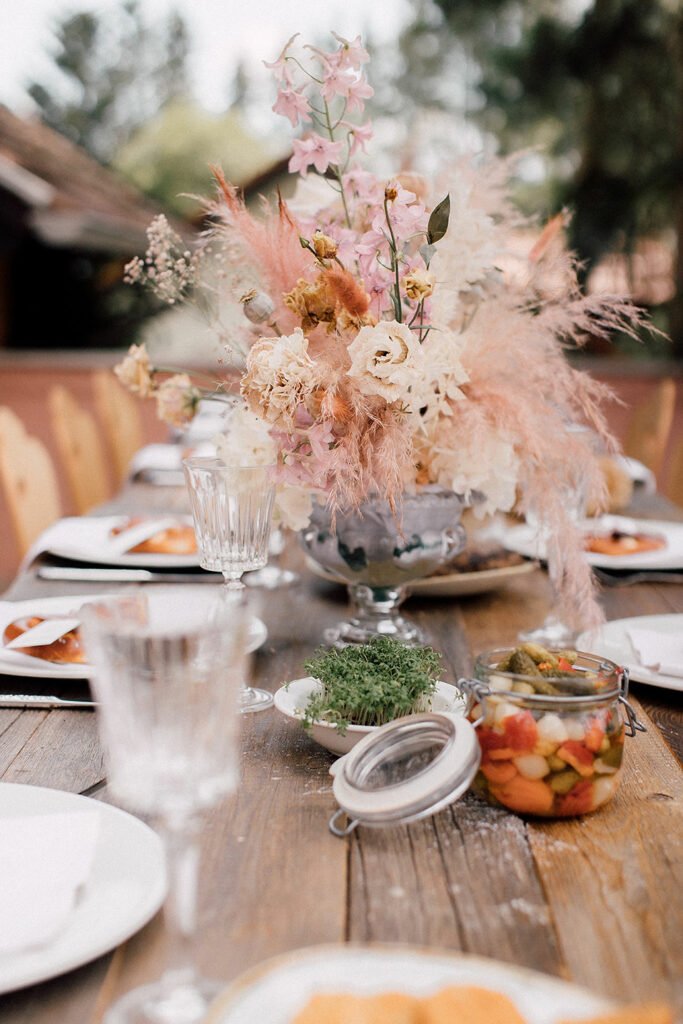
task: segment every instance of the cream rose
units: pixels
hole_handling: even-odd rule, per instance
[[[247,357],[246,372],[241,381],[241,391],[250,408],[269,423],[290,419],[294,416],[298,405],[305,401],[319,383],[319,375],[315,364],[308,354],[308,340],[298,327],[291,335],[273,338],[263,338],[253,345]]]
[[[363,327],[348,348],[352,366],[346,372],[363,394],[380,396],[390,403],[399,402],[412,410],[419,408],[424,384],[424,355],[417,339],[408,327],[395,321],[382,321],[376,325]]]
[[[193,387],[190,378],[187,374],[176,374],[163,382],[156,392],[157,412],[160,419],[173,426],[182,427],[193,419],[201,396],[197,388]]]
[[[114,367],[114,372],[121,383],[131,391],[138,394],[142,397],[148,397],[153,391],[153,373],[149,358],[144,344],[140,345],[131,345],[126,356],[121,363]]]

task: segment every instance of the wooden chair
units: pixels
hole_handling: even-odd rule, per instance
[[[130,462],[133,456],[144,444],[144,434],[140,409],[138,400],[124,389],[111,371],[104,370],[93,373],[92,378],[96,409],[112,456],[117,484],[122,484],[127,478]]]
[[[92,415],[82,408],[72,394],[60,385],[56,385],[49,393],[48,402],[53,430],[62,465],[77,514],[84,514],[110,497],[111,493],[106,467],[107,461],[104,448],[95,419]]]
[[[671,458],[671,462],[667,482],[666,493],[667,497],[677,504],[683,507],[683,438],[674,448]]]
[[[626,455],[636,458],[658,475],[661,470],[673,421],[676,398],[676,386],[674,380],[666,377],[658,383],[652,395],[635,408],[629,424],[624,444],[624,451]]]
[[[50,453],[40,440],[27,434],[21,420],[8,408],[0,406],[0,478],[4,490],[13,528],[21,556],[25,554],[35,539],[53,522],[61,517],[62,511],[57,477]]]

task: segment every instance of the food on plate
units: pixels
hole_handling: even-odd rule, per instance
[[[180,522],[176,525],[164,528],[130,549],[127,553],[184,555],[195,554],[197,550],[196,541],[193,526]],[[140,517],[132,517],[112,528],[110,536],[115,536],[145,521]]]
[[[306,1006],[294,1019],[293,1024],[414,1024],[418,1019],[415,1014],[418,1003],[417,998],[396,992],[371,996],[359,996],[348,994],[322,994],[314,995]]]
[[[430,647],[408,647],[394,638],[379,636],[365,644],[329,649],[322,648],[304,664],[306,671],[320,683],[319,688],[313,693],[304,709],[303,722],[305,728],[310,728],[317,720],[335,725],[338,732],[343,736],[349,725],[380,726],[396,718],[428,709],[440,675],[440,655]]]
[[[419,997],[394,992],[370,995],[336,994],[316,994],[292,1020],[292,1024],[529,1024],[510,999],[501,993],[475,986],[449,986],[429,996]],[[666,1005],[658,1003],[629,1008],[588,1019],[562,1021],[558,1024],[673,1024],[673,1014]]]
[[[431,577],[450,575],[454,573],[468,573],[507,568],[522,564],[525,560],[520,554],[506,550],[498,544],[479,545],[473,547],[467,548],[447,563],[439,567],[432,573]]]
[[[627,1007],[614,1012],[600,1015],[596,1017],[584,1018],[580,1021],[572,1020],[562,1020],[557,1024],[674,1024],[673,1012],[668,1006],[662,1003],[650,1003],[637,1006]]]
[[[618,530],[613,530],[605,534],[587,534],[584,538],[584,546],[586,551],[611,556],[622,556],[663,549],[666,545],[666,539],[660,536],[638,532],[629,533]]]
[[[525,1024],[525,1020],[508,997],[500,993],[473,986],[452,986],[444,989],[432,996],[423,1000],[419,1013],[415,1020],[421,1024],[451,1024],[456,1021],[460,1024]]]
[[[481,763],[472,787],[490,802],[517,812],[556,817],[592,812],[612,797],[619,783],[625,731],[617,700],[599,703],[601,691],[610,688],[610,679],[575,665],[577,654],[573,651],[550,651],[538,644],[525,643],[504,654],[488,673],[489,694],[473,704],[469,714],[473,721],[479,721],[477,733],[481,750]],[[596,704],[568,709],[566,698],[586,696],[596,694]],[[523,701],[525,697],[549,699],[535,704]],[[558,705],[556,710],[551,704],[555,697]]]
[[[39,658],[54,663],[68,663],[83,664],[87,661],[82,643],[79,626],[49,644],[43,645],[18,648],[19,653]],[[3,634],[3,641],[5,645],[29,630],[46,621],[46,617],[34,616],[27,616],[10,622],[6,627]]]

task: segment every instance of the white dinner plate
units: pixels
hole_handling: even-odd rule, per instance
[[[461,597],[485,593],[503,586],[520,576],[525,575],[537,569],[537,563],[533,561],[525,561],[517,565],[469,572],[458,572],[423,578],[407,584],[410,594],[425,596]],[[330,582],[347,585],[347,581],[316,563],[310,556],[305,556],[306,564],[313,574]]]
[[[266,1021],[270,1024],[290,1024],[315,993],[325,992],[370,995],[390,991],[426,996],[450,985],[469,985],[487,988],[506,994],[530,1024],[551,1024],[575,1016],[579,1018],[609,1011],[615,1005],[583,989],[554,977],[504,962],[440,950],[400,945],[349,945],[321,945],[291,952],[265,962],[239,976],[216,1000],[206,1017],[205,1024],[251,1024],[255,1021]]]
[[[287,717],[300,722],[303,721],[304,709],[310,697],[320,684],[312,677],[306,677],[291,682],[279,688],[274,695],[274,703],[277,710]],[[375,731],[379,727],[350,725],[342,736],[333,724],[317,720],[312,726],[310,733],[312,739],[333,753],[341,755],[347,753],[363,736]],[[455,686],[442,682],[438,682],[430,709],[434,711],[446,711],[465,714],[466,699]]]
[[[586,552],[584,557],[591,566],[607,569],[657,570],[666,569],[683,569],[683,523],[654,520],[641,520],[613,515],[584,520],[581,525],[586,533],[607,533],[613,529],[628,533],[638,532],[662,536],[666,541],[666,547],[657,550],[617,556]],[[512,527],[504,532],[500,542],[507,548],[530,558],[544,559],[546,554],[544,538],[538,534],[535,527],[526,524]]]
[[[118,945],[136,932],[152,918],[163,902],[167,887],[163,846],[158,836],[144,823],[119,809],[97,800],[100,817],[99,830],[93,862],[88,879],[64,930],[45,947],[0,956],[0,995],[57,976],[95,959]],[[25,785],[0,783],[0,828],[4,818],[12,816],[59,814],[92,810],[95,801],[63,791]]]
[[[52,528],[48,529],[42,548],[56,556],[90,564],[153,569],[196,568],[200,565],[198,553],[186,554],[138,553],[115,553],[106,551],[112,528],[125,524],[130,516],[119,515],[102,517],[76,517],[61,521]],[[171,518],[183,524],[192,524],[191,517],[171,514]],[[161,513],[153,517],[160,521],[169,519],[168,515]]]
[[[666,614],[660,615],[639,616],[610,621],[594,630],[585,632],[577,638],[577,648],[604,657],[628,668],[631,680],[673,690],[683,691],[683,678],[658,673],[641,665],[627,633],[631,628],[646,629],[667,634],[680,634],[683,629],[683,614]]]
[[[60,680],[87,679],[93,669],[87,664],[61,664],[50,662],[22,653],[18,650],[8,650],[0,644],[0,675],[22,676]],[[70,615],[88,602],[103,600],[114,595],[108,594],[90,594],[47,598],[37,598],[18,602],[0,601],[0,639],[9,624],[17,619],[33,615],[42,617]],[[261,647],[268,637],[267,629],[262,620],[253,617],[249,624],[248,653],[252,652]],[[187,599],[187,589],[184,584],[178,584],[179,601]],[[154,600],[154,589],[145,591],[150,600]]]

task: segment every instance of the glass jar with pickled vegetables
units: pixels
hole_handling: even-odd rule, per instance
[[[625,736],[644,730],[627,699],[628,671],[607,660],[590,654],[566,650],[550,650],[530,642],[517,647],[492,650],[476,659],[473,679],[459,681],[469,696],[468,718],[475,724],[481,752],[481,763],[471,788],[490,803],[521,813],[550,817],[565,817],[594,811],[612,798],[620,782]]]

